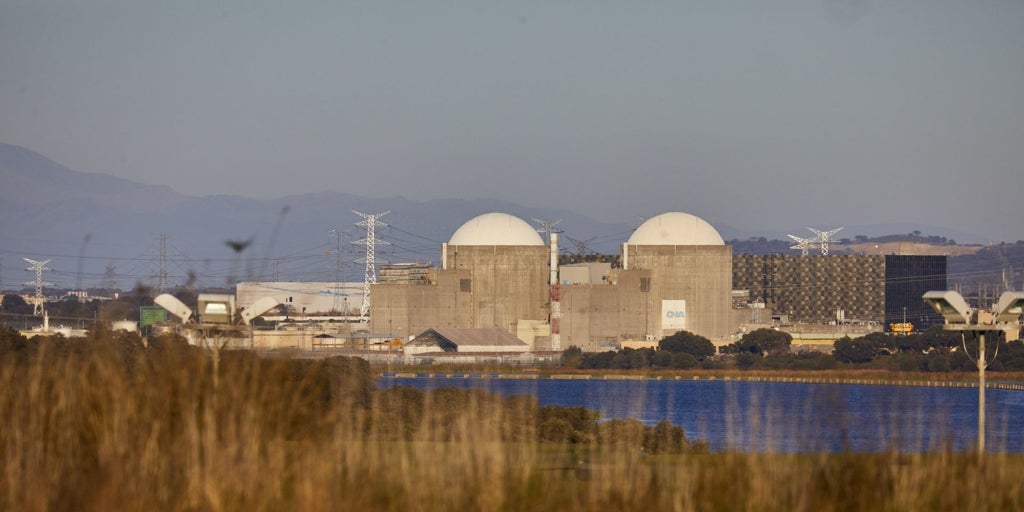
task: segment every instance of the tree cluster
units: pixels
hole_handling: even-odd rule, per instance
[[[584,353],[579,347],[571,346],[562,352],[562,364],[567,367],[583,369],[639,369],[660,368],[687,369],[712,363],[716,351],[712,342],[706,338],[686,331],[680,331],[660,340],[658,348],[643,348],[639,349],[625,348],[615,351],[607,351],[591,353]]]
[[[838,362],[871,368],[904,371],[943,372],[952,371],[974,371],[977,365],[971,360],[975,356],[978,340],[974,334],[943,330],[942,326],[935,326],[926,331],[905,336],[898,336],[882,333],[873,333],[857,338],[843,337],[835,341],[832,356]],[[990,357],[998,352],[998,356],[989,368],[992,371],[1024,371],[1024,344],[1020,341],[1007,342],[1002,334],[986,336],[986,351]]]
[[[763,328],[746,333],[737,341],[722,348],[722,354],[752,354],[756,356],[776,356],[789,354],[792,340],[792,336],[788,333],[767,328]]]

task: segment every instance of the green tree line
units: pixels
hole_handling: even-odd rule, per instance
[[[971,358],[976,351],[977,339],[970,334],[943,330],[941,326],[935,326],[926,331],[900,336],[877,332],[858,337],[842,337],[835,341],[831,353],[809,350],[792,353],[792,335],[772,329],[758,329],[746,333],[736,341],[718,349],[706,338],[683,330],[658,341],[658,347],[586,353],[574,345],[563,351],[562,364],[570,368],[630,370],[657,369],[719,369],[822,370],[842,368],[878,369],[895,371],[956,372],[972,371],[977,368]],[[1017,340],[1007,342],[1003,334],[987,338],[987,354],[999,353],[994,363],[988,368],[992,371],[1024,371],[1024,342]]]

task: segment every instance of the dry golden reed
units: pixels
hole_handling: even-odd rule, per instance
[[[129,336],[99,332],[84,342],[4,340],[0,352],[0,509],[26,511],[59,510],[184,510],[188,511],[329,510],[433,511],[438,510],[816,510],[1024,510],[1024,459],[1017,455],[977,456],[945,452],[921,454],[791,454],[702,453],[668,426],[659,432],[628,419],[597,423],[583,412],[541,409],[532,398],[505,399],[475,390],[416,391],[407,388],[375,389],[376,378],[365,361],[340,358],[312,361],[264,359],[246,352],[222,352],[217,359],[209,352],[163,339],[146,348]],[[683,453],[652,454],[659,445],[685,442]]]

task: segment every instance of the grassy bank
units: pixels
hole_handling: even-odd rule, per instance
[[[853,368],[845,368],[814,370],[796,370],[780,369],[776,370],[698,369],[677,370],[671,369],[581,369],[557,367],[526,368],[519,366],[430,365],[418,366],[408,365],[388,370],[402,373],[461,374],[524,374],[550,377],[552,375],[634,375],[649,378],[674,379],[720,379],[729,378],[738,380],[753,379],[806,379],[852,381],[875,381],[879,382],[894,381],[921,382],[977,382],[978,372],[924,372]],[[1024,372],[987,372],[986,377],[989,382],[1024,382]],[[386,367],[374,367],[379,375]]]
[[[529,398],[505,399],[476,390],[419,391],[408,388],[375,389],[375,372],[362,360],[336,358],[318,361],[266,360],[241,352],[213,353],[159,340],[148,348],[122,335],[98,333],[85,342],[7,340],[0,348],[0,509],[7,510],[849,510],[1021,509],[1024,504],[1024,457],[1013,455],[976,456],[941,452],[916,455],[880,454],[708,454],[676,428],[663,424],[650,428],[628,419],[596,423],[592,414],[579,408],[548,409]]]

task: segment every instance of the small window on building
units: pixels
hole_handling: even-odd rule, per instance
[[[640,291],[644,293],[650,292],[650,278],[648,277],[643,277],[641,278],[640,279]]]
[[[472,292],[472,279],[460,279],[460,292],[465,292],[467,293]]]

